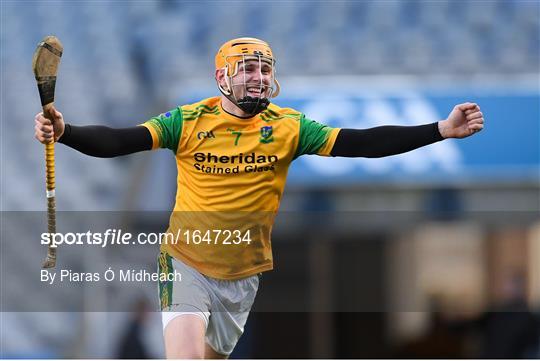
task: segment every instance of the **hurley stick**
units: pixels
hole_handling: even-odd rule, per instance
[[[61,42],[54,36],[46,36],[38,45],[33,56],[32,66],[39,92],[44,116],[53,122],[53,117],[51,113],[54,103],[54,96],[57,73],[63,49]],[[54,138],[49,143],[45,144],[46,178],[47,213],[48,227],[49,234],[56,233],[55,181]],[[54,268],[56,264],[56,249],[51,242],[48,247],[47,257],[43,264],[42,268]]]

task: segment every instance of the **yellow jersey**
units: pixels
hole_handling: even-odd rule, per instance
[[[153,140],[153,149],[168,148],[174,152],[178,170],[176,202],[171,216],[167,233],[169,237],[161,246],[162,250],[210,277],[229,280],[242,278],[272,269],[273,265],[270,236],[272,226],[284,189],[289,166],[293,160],[304,154],[329,155],[339,131],[306,118],[304,114],[292,109],[270,104],[266,110],[250,118],[240,118],[232,115],[223,110],[220,97],[212,97],[193,104],[181,106],[151,119],[143,124],[150,132]]]

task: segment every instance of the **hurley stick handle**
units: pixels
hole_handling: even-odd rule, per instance
[[[55,192],[55,163],[54,142],[45,144],[46,176],[46,186],[47,208],[47,223],[48,233],[51,234],[56,233],[56,215]],[[56,264],[56,249],[51,243],[48,247],[47,255],[42,267],[45,268],[54,268]]]
[[[56,233],[56,215],[55,192],[55,145],[54,140],[49,143],[45,144],[46,177],[47,216],[48,234]],[[47,255],[42,267],[45,268],[54,268],[56,264],[56,249],[51,243],[48,247]],[[50,119],[53,117],[49,114],[54,103],[50,103],[42,107],[44,116]]]
[[[54,137],[50,143],[45,144],[45,181],[47,188],[47,230],[49,234],[56,233],[56,181],[54,159]],[[54,85],[52,85],[52,92],[49,94],[45,94],[43,83],[38,83],[38,85],[43,103],[43,98],[48,96],[47,103],[43,105],[43,116],[53,122],[54,120],[52,113],[55,102],[50,100],[54,98]],[[47,250],[47,257],[43,263],[42,268],[54,268],[56,265],[56,246],[51,241]],[[51,87],[49,85],[44,87],[50,91]],[[51,81],[52,79],[47,80]]]

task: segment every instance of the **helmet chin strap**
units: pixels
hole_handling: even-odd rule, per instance
[[[244,112],[248,114],[250,117],[255,115],[265,110],[269,106],[270,102],[268,98],[259,98],[248,96],[242,98],[237,100],[231,93],[230,91],[227,91],[220,86],[219,87],[221,93],[226,97],[234,104]]]
[[[221,93],[240,109],[251,117],[265,110],[269,106],[270,102],[267,97],[262,98],[249,96],[247,95],[239,99],[238,100],[234,94],[234,91],[228,76],[225,76],[226,86],[227,84],[227,89],[223,87],[218,83],[218,87]],[[245,92],[247,93],[247,84],[245,83],[243,84]],[[264,86],[260,85],[261,93]]]
[[[251,115],[255,115],[265,110],[269,106],[270,102],[268,98],[257,98],[249,96],[246,96],[236,101],[236,105],[245,112]]]

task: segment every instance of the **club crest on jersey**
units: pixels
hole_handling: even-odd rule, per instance
[[[266,144],[274,141],[273,133],[273,129],[272,126],[264,126],[260,128],[261,137],[259,138],[260,143]]]

